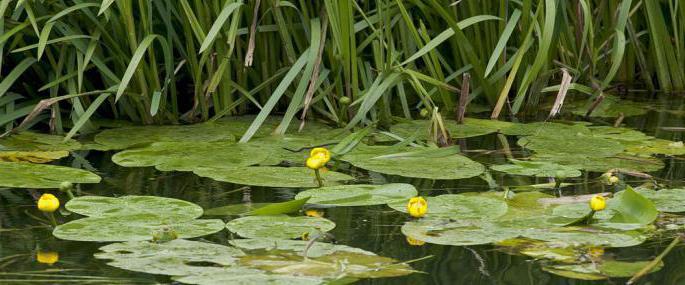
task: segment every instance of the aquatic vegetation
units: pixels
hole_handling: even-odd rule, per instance
[[[218,181],[247,185],[269,187],[309,188],[318,186],[315,176],[308,168],[302,167],[268,167],[263,167],[225,168],[199,168],[193,172],[199,176],[211,178]],[[329,171],[321,175],[323,180],[326,185],[335,185],[347,181],[353,180],[354,178],[346,174],[333,171]]]
[[[404,201],[418,194],[414,186],[409,184],[395,183],[390,184],[376,185],[359,184],[332,186],[306,190],[298,193],[295,198],[298,199],[309,197],[309,203],[334,206],[365,206],[385,204],[400,201]]]
[[[6,187],[27,188],[59,188],[62,182],[67,181],[78,184],[83,183],[99,183],[102,179],[97,175],[85,170],[53,165],[36,164],[20,162],[0,162],[0,186]]]
[[[422,197],[412,197],[407,204],[406,209],[407,207],[407,211],[412,217],[417,218],[421,218],[425,216],[427,211],[428,207],[426,200]]]
[[[605,209],[606,207],[606,198],[603,196],[599,195],[595,195],[591,198],[590,203],[590,207],[592,210],[593,211],[601,211]]]
[[[244,217],[232,220],[226,224],[226,228],[230,231],[244,238],[293,239],[301,237],[303,233],[327,232],[335,228],[335,223],[327,219],[319,217],[297,216],[293,217],[284,215],[270,215],[268,216],[254,216]]]
[[[310,152],[309,156],[305,162],[305,166],[310,169],[314,170],[317,183],[319,187],[323,187],[324,183],[321,177],[320,170],[325,167],[326,163],[328,163],[331,157],[330,152],[325,148],[317,147],[319,148],[313,148]]]
[[[126,196],[118,198],[83,196],[69,201],[64,207],[69,210],[88,217],[74,220],[56,227],[53,232],[54,236],[61,239],[80,241],[130,241],[153,240],[155,231],[170,228],[177,234],[178,238],[190,238],[208,235],[224,229],[224,224],[221,220],[203,219],[196,219],[203,215],[203,209],[192,203],[176,199],[151,196]]]

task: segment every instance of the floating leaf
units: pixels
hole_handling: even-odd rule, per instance
[[[475,162],[468,158],[457,154],[436,155],[432,155],[428,149],[408,147],[370,146],[360,145],[351,152],[341,157],[341,159],[347,161],[357,167],[376,172],[386,174],[417,178],[436,179],[459,179],[468,178],[480,175],[484,172],[484,167],[479,163]],[[402,155],[404,154],[417,152],[421,150],[421,156],[409,155]],[[434,152],[441,154],[445,152],[435,148]]]
[[[597,172],[605,172],[611,169],[618,169],[637,172],[652,172],[660,170],[664,167],[664,163],[659,159],[648,157],[631,156],[623,153],[615,155],[611,157],[603,157],[560,154],[536,154],[531,157],[531,161],[543,161],[556,163],[574,168]]]
[[[152,240],[154,232],[164,229],[169,228],[181,238],[193,238],[214,233],[223,229],[225,224],[220,220],[194,220],[202,215],[202,208],[190,202],[169,198],[150,196],[127,196],[116,198],[93,196],[85,196],[76,198],[67,203],[65,207],[70,210],[90,217],[76,220],[57,226],[53,232],[55,236],[62,239],[80,241],[129,241]]]
[[[540,177],[547,177],[564,178],[581,176],[582,174],[578,169],[571,167],[548,162],[532,161],[525,161],[512,159],[509,161],[513,164],[499,165],[490,166],[491,169],[513,175],[522,175]]]
[[[685,189],[664,189],[656,191],[650,189],[640,188],[636,188],[635,191],[653,202],[658,210],[664,212],[673,212],[671,213],[685,212]]]
[[[629,186],[627,189],[616,194],[614,198],[610,202],[607,208],[616,212],[615,216],[609,221],[615,223],[632,223],[644,225],[652,223],[658,217],[658,211],[653,202],[636,192]]]
[[[467,119],[464,124],[457,124],[457,122],[453,120],[444,120],[445,126],[452,138],[465,138],[485,135],[497,132],[498,128],[494,125],[486,124],[479,124],[478,121],[485,121],[487,120]],[[414,120],[393,125],[390,130],[391,132],[404,138],[415,137],[424,140],[428,139],[431,122],[428,120]]]
[[[586,280],[603,280],[609,278],[626,278],[632,276],[646,266],[650,261],[641,261],[633,262],[609,260],[605,260],[598,263],[587,263],[571,265],[560,265],[544,266],[542,269],[548,272],[568,278]],[[659,271],[663,267],[663,263],[659,263],[651,272]]]
[[[628,247],[638,245],[642,243],[647,239],[647,235],[640,231],[628,231],[590,226],[584,227],[564,227],[540,229],[529,229],[521,233],[521,236],[533,239],[555,243],[560,246],[567,247],[589,246],[606,247]]]
[[[646,155],[659,154],[673,156],[685,155],[685,144],[681,141],[676,142],[667,140],[657,139],[645,141],[638,145],[629,147],[626,150],[627,152]]]
[[[95,142],[113,149],[125,149],[133,146],[149,144],[157,142],[199,142],[231,141],[235,140],[233,133],[229,130],[217,124],[207,123],[202,124],[175,126],[142,126],[118,128],[105,130],[95,136]]]
[[[433,197],[427,197],[428,207],[426,217],[431,218],[445,218],[458,220],[465,219],[472,219],[493,220],[505,214],[508,208],[507,204],[504,199],[484,196],[475,194],[471,195],[459,194],[447,194]],[[407,212],[407,203],[408,199],[387,204],[392,208],[401,212]]]
[[[44,134],[25,131],[17,134],[13,134],[7,137],[0,139],[0,150],[5,151],[71,151],[81,149],[81,144],[77,141],[70,139],[65,142],[63,136]]]
[[[157,216],[169,221],[180,220],[190,220],[202,216],[204,210],[199,206],[189,202],[177,199],[153,196],[124,196],[115,198],[99,196],[82,196],[70,200],[65,206],[67,210],[86,216],[109,217],[115,217],[138,214],[147,214]]]
[[[290,239],[299,238],[306,233],[326,232],[335,228],[335,223],[324,218],[301,216],[294,217],[283,215],[275,215],[273,216],[252,216],[244,217],[232,220],[226,224],[226,228],[230,231],[242,237],[249,238],[261,238],[284,239]]]
[[[101,179],[98,175],[85,170],[60,166],[37,164],[18,162],[14,163],[0,162],[0,186],[6,187],[23,188],[59,188],[61,183],[65,181],[75,183],[99,183]]]
[[[69,156],[69,151],[0,151],[0,161],[11,162],[22,162],[41,163],[45,163],[49,162]]]
[[[318,187],[313,170],[302,167],[245,167],[243,168],[201,168],[194,171],[197,175],[210,178],[215,180],[237,184],[268,187],[290,187],[294,188],[305,187]],[[352,176],[332,171],[327,171],[321,174],[325,185],[336,185],[343,181],[353,180]]]
[[[311,198],[308,203],[341,206],[363,206],[384,204],[396,201],[406,202],[410,198],[416,196],[417,192],[413,185],[408,184],[392,183],[394,184],[376,185],[361,185],[357,184],[353,185],[332,186],[307,190],[297,194],[296,199],[307,197]]]
[[[158,243],[146,241],[132,241],[107,245],[100,248],[101,252],[95,254],[95,258],[111,260],[107,265],[127,270],[152,274],[171,275],[186,275],[210,272],[216,273],[221,272],[220,266],[234,266],[238,259],[245,254],[237,248],[215,244],[178,239],[164,243]],[[197,264],[208,263],[214,266],[192,265]]]
[[[252,144],[238,144],[230,142],[161,142],[159,143],[153,143],[145,147],[122,151],[116,154],[112,157],[112,161],[122,166],[129,167],[144,167],[153,166],[162,171],[192,171],[199,168],[205,167],[210,168],[214,167],[223,168],[244,167],[260,163],[265,160],[270,156],[270,152],[259,146]]]
[[[612,96],[607,96],[594,110],[591,114],[591,117],[596,117],[615,118],[622,115],[628,117],[633,116],[637,116],[646,114],[648,110],[645,104],[631,101]],[[594,102],[581,103],[583,102],[574,102],[569,104],[569,108],[573,109],[572,113],[581,116],[585,116],[587,112],[593,103]]]
[[[504,227],[500,227],[489,221],[475,220],[432,219],[426,218],[408,222],[403,225],[401,230],[403,234],[416,240],[422,241],[435,244],[461,246],[487,244],[513,238],[518,236],[518,232]]]
[[[225,227],[223,221],[217,219],[209,220],[183,220],[170,223],[156,215],[146,214],[134,214],[132,215],[95,217],[90,217],[76,220],[57,226],[53,232],[54,237],[66,240],[81,241],[97,241],[101,242],[134,241],[152,240],[154,232],[168,228],[172,230],[177,234],[179,238],[193,238],[212,234],[222,230]]]
[[[234,239],[230,241],[230,244],[246,251],[256,251],[263,250],[268,252],[280,250],[287,251],[292,251],[293,253],[304,257],[305,251],[306,250],[307,257],[311,257],[314,258],[337,253],[338,252],[347,252],[364,254],[369,255],[375,255],[374,253],[357,248],[344,245],[334,244],[322,242],[315,242],[310,244],[310,241],[292,240],[279,240],[264,238],[259,238],[257,239]]]
[[[269,274],[262,271],[243,267],[231,267],[218,270],[206,270],[209,272],[203,272],[191,275],[176,277],[173,279],[184,284],[217,285],[231,284],[244,285],[308,285],[327,284],[325,280],[315,277],[298,276],[274,274]]]
[[[620,143],[616,141],[584,134],[580,133],[558,133],[554,135],[537,135],[525,137],[518,140],[517,144],[527,149],[529,149],[541,154],[567,155],[572,156],[584,156],[609,157],[623,152],[624,146]]]

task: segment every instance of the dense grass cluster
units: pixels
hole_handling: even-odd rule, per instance
[[[276,133],[283,133],[291,120],[314,116],[349,127],[374,121],[386,122],[393,116],[411,116],[421,109],[455,110],[466,73],[471,76],[469,99],[490,106],[494,118],[503,113],[518,114],[566,86],[579,95],[595,96],[624,84],[652,91],[685,92],[685,0],[619,0],[536,0],[500,1],[390,0],[368,1],[328,0],[318,1],[240,0],[1,0],[0,47],[0,125],[8,130],[41,124],[69,137],[97,129],[101,118],[127,119],[147,124],[206,121],[237,113],[260,113],[244,140],[249,139],[268,114],[278,113],[285,116]],[[572,84],[560,84],[564,75]]]

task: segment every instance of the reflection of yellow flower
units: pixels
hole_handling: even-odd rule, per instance
[[[55,263],[59,260],[59,254],[56,252],[51,251],[47,252],[39,251],[36,257],[36,261],[43,264],[53,265]]]
[[[409,200],[409,201],[407,205],[407,210],[409,214],[413,217],[418,218],[425,216],[425,215],[427,211],[427,201],[422,197],[414,197]]]
[[[601,211],[605,209],[606,207],[606,198],[600,195],[596,195],[592,197],[590,201],[590,208],[594,211]]]
[[[316,209],[310,209],[305,211],[305,215],[311,217],[316,217],[320,218],[324,216],[324,212]]]
[[[49,194],[43,194],[39,199],[37,203],[37,205],[38,209],[44,212],[52,213],[58,209],[60,205],[59,199],[54,196],[55,195]]]
[[[425,244],[425,242],[420,240],[415,239],[408,236],[406,238],[407,243],[413,246],[421,246]]]

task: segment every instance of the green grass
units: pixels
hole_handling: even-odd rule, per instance
[[[651,1],[560,0],[478,1],[410,0],[348,1],[344,0],[294,1],[180,0],[176,1],[90,0],[28,1],[0,0],[0,54],[0,124],[7,130],[42,126],[69,137],[98,130],[97,118],[127,119],[145,124],[172,124],[204,121],[237,114],[254,113],[259,114],[242,141],[248,141],[269,114],[284,115],[282,125],[273,131],[281,135],[295,118],[323,119],[342,127],[352,128],[376,122],[387,123],[394,116],[410,117],[422,109],[452,112],[455,108],[464,72],[472,77],[470,100],[491,106],[493,118],[536,110],[537,102],[553,93],[540,92],[559,88],[564,68],[571,76],[570,97],[597,96],[620,83],[652,91],[679,93],[685,92],[685,0]],[[343,96],[352,100],[350,105],[339,103]]]

